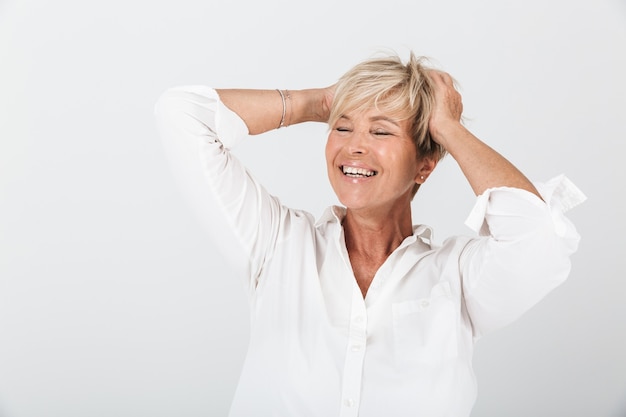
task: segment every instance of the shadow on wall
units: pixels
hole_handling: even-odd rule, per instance
[[[616,412],[611,415],[611,417],[626,417],[626,395],[625,395],[623,400],[619,407],[619,408]]]

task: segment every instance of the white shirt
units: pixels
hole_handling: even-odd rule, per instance
[[[516,319],[565,279],[570,271],[570,255],[576,250],[579,237],[570,221],[562,213],[585,198],[564,176],[536,186],[546,203],[527,191],[509,188],[492,188],[480,196],[467,222],[482,234],[478,237],[451,237],[438,248],[429,241],[431,230],[425,226],[415,226],[413,235],[405,239],[378,270],[364,299],[356,282],[346,250],[341,222],[346,209],[331,206],[317,222],[309,213],[284,207],[276,197],[270,195],[228,150],[249,135],[245,123],[220,101],[216,91],[203,85],[171,89],[162,95],[156,106],[158,126],[168,156],[179,182],[226,257],[244,275],[251,308],[251,334],[249,348],[230,413],[231,417],[269,416],[328,417],[468,416],[476,398],[476,383],[471,364],[475,339]]]

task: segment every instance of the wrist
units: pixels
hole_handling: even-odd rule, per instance
[[[287,111],[291,110],[291,114],[285,118],[291,124],[295,124],[305,122],[325,122],[328,120],[329,110],[325,104],[325,94],[323,89],[305,89],[301,90],[290,90],[291,102],[291,108],[287,107]]]
[[[447,150],[449,146],[455,139],[463,137],[467,130],[459,121],[452,120],[440,122],[435,124],[431,123],[429,129],[432,139]]]

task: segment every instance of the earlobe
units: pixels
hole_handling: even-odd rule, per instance
[[[417,175],[414,181],[418,184],[421,184],[425,182],[436,166],[438,161],[434,158],[428,157],[423,157],[419,162]]]

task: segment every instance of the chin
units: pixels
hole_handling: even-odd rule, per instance
[[[339,198],[340,203],[345,207],[351,210],[357,210],[371,208],[375,206],[370,200],[364,201],[364,199],[354,198]]]

